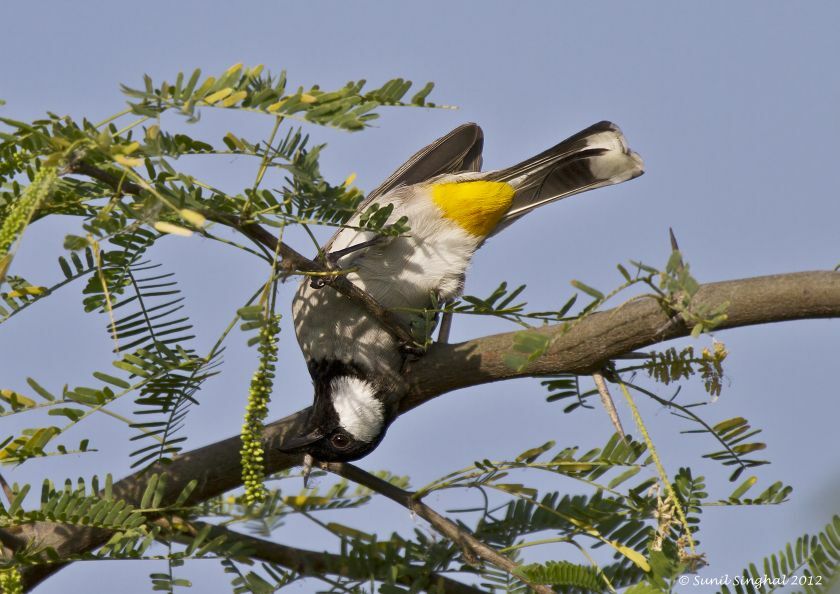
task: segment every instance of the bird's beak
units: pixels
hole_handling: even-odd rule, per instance
[[[321,429],[315,428],[308,433],[292,437],[286,440],[280,445],[278,449],[285,452],[292,453],[325,437]]]
[[[302,467],[302,471],[303,483],[304,489],[308,488],[308,483],[314,462],[314,458],[308,453],[304,455]]]
[[[316,428],[305,434],[296,436],[285,441],[278,449],[288,453],[297,453],[297,451],[319,440],[324,437],[324,433],[320,429]],[[304,488],[308,488],[308,482],[314,461],[313,457],[308,452],[304,454],[302,468]]]

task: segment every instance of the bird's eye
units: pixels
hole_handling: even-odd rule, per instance
[[[330,438],[330,441],[333,446],[338,449],[344,449],[348,447],[351,443],[349,438],[341,433],[337,433]]]

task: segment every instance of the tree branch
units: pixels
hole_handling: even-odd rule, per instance
[[[520,566],[473,536],[470,532],[444,517],[415,497],[414,493],[403,490],[351,464],[345,463],[322,463],[322,468],[367,487],[401,505],[425,520],[444,537],[457,544],[464,550],[464,556],[468,559],[472,556],[478,557],[512,575],[527,584],[536,592],[542,594],[554,594],[554,590],[548,586],[532,583],[520,576],[516,576],[514,572]]]
[[[399,404],[402,413],[446,392],[499,380],[566,373],[589,375],[600,370],[606,362],[623,354],[669,340],[690,335],[691,329],[678,320],[674,321],[653,297],[640,297],[613,309],[592,314],[567,331],[563,325],[551,325],[533,330],[551,339],[551,345],[544,355],[521,370],[512,369],[503,360],[513,347],[517,332],[493,335],[457,344],[435,345],[406,372],[411,391]],[[701,285],[692,302],[699,307],[714,307],[728,302],[727,318],[715,331],[747,326],[795,320],[840,317],[840,272],[814,271],[765,276]]]
[[[369,294],[351,282],[339,271],[307,258],[283,242],[279,243],[274,235],[257,223],[243,221],[237,215],[207,210],[202,210],[202,214],[208,219],[219,223],[239,231],[257,244],[265,247],[272,252],[277,252],[281,258],[281,268],[288,273],[307,273],[320,275],[320,280],[342,294],[355,301],[382,323],[383,327],[402,344],[409,345],[414,344],[414,339],[409,329],[394,313],[384,307]],[[69,172],[81,174],[104,183],[115,191],[119,190],[125,194],[140,195],[143,191],[142,187],[111,172],[100,168],[84,160],[79,160],[72,165]]]
[[[184,544],[190,544],[200,529],[210,526],[207,541],[220,537],[225,537],[225,544],[240,543],[246,546],[248,556],[285,567],[305,576],[318,576],[324,574],[340,575],[347,578],[363,581],[370,580],[371,576],[354,571],[354,566],[347,562],[347,558],[341,555],[296,548],[237,532],[225,527],[198,521],[171,521],[165,518],[160,518],[155,523],[169,530],[175,540]],[[481,594],[481,590],[439,574],[432,573],[428,576],[429,582],[428,590],[432,591],[439,587],[445,592],[457,594]],[[412,585],[415,574],[398,577],[396,581],[408,586]],[[385,581],[388,577],[385,572],[391,566],[379,568],[383,571],[374,578]],[[424,568],[417,567],[418,572]]]
[[[611,358],[664,341],[689,335],[691,330],[681,323],[669,323],[670,318],[655,298],[643,297],[608,311],[592,314],[568,330],[562,324],[533,330],[551,338],[551,345],[546,354],[518,372],[504,364],[504,355],[512,348],[517,332],[494,335],[457,344],[436,344],[406,371],[410,390],[399,406],[402,414],[442,394],[462,388],[510,378],[568,373],[589,374],[602,368]],[[792,320],[840,317],[840,271],[795,273],[713,283],[702,286],[695,296],[697,305],[714,307],[728,300],[728,318],[717,330]],[[240,486],[239,435],[180,455],[166,466],[160,465],[128,476],[114,484],[113,495],[136,505],[141,499],[149,474],[156,471],[168,476],[167,490],[162,505],[173,502],[189,481],[196,479],[198,483],[187,504],[196,503]],[[57,526],[50,532],[37,526],[24,526],[31,542],[54,546],[60,555],[80,553],[101,546],[110,535],[108,531],[72,526]],[[286,455],[277,449],[287,435],[295,435],[302,430],[308,408],[267,426],[264,433],[267,473],[274,473],[300,463],[300,457]],[[25,568],[24,576],[26,587],[31,587],[59,569],[52,564]]]

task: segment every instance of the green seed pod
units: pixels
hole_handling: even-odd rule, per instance
[[[0,570],[0,592],[7,594],[23,594],[23,588],[21,575],[17,566],[10,566]]]

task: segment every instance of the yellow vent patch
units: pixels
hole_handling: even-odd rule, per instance
[[[442,211],[445,217],[453,221],[470,234],[481,237],[487,236],[496,226],[504,214],[509,210],[515,191],[510,184],[503,182],[481,181],[467,181],[469,182],[435,184],[432,188],[432,199]]]

